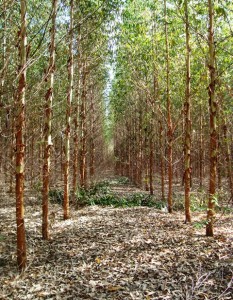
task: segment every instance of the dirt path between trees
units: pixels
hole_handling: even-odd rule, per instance
[[[72,211],[72,218],[66,221],[62,220],[62,207],[57,204],[50,206],[56,218],[51,226],[51,241],[45,241],[41,240],[41,207],[38,202],[26,207],[26,218],[28,266],[24,274],[19,276],[16,268],[15,233],[15,211],[12,199],[0,207],[0,255],[0,299],[13,299],[17,300],[26,299],[110,299],[114,300],[143,299],[147,300],[158,299],[169,299],[173,300],[186,299],[232,299],[233,291],[233,236],[232,215],[223,215],[216,225],[216,234],[214,238],[208,238],[204,237],[205,229],[198,229],[193,225],[185,225],[183,214],[178,212],[171,215],[154,208],[141,207],[125,208],[119,208],[92,206]],[[123,194],[136,192],[131,185],[112,185],[115,191]],[[199,221],[204,214],[194,213],[194,221]]]

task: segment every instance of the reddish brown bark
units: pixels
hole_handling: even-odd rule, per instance
[[[165,182],[164,159],[164,153],[163,136],[163,129],[161,119],[159,122],[159,138],[160,156],[160,165],[161,183],[161,190],[162,200],[165,200]]]
[[[154,146],[152,132],[150,134],[150,140],[149,144],[150,150],[149,148],[150,153],[149,160],[149,187],[150,195],[153,195],[154,193],[153,181],[154,169]]]
[[[95,174],[95,145],[94,141],[95,131],[94,120],[95,116],[94,99],[93,100],[94,96],[93,90],[91,90],[90,99],[90,119],[91,117],[90,124],[90,136],[89,147],[90,151],[89,168],[89,173],[92,180]]]
[[[203,155],[204,151],[203,146],[203,120],[202,111],[202,107],[200,107],[200,133],[199,150],[199,186],[202,190],[203,184]]]
[[[206,236],[213,236],[213,229],[215,214],[214,207],[215,209],[216,185],[216,178],[217,172],[216,168],[217,164],[217,103],[215,97],[215,83],[216,79],[215,62],[215,56],[214,33],[214,9],[213,5],[212,0],[208,0],[209,18],[209,65],[210,81],[208,89],[209,97],[210,126],[210,170],[209,193],[209,197],[207,215]]]
[[[231,201],[233,204],[233,176],[231,164],[231,161],[230,156],[231,158],[230,152],[229,141],[228,143],[229,138],[227,133],[228,129],[226,123],[225,123],[223,127],[224,139],[225,148],[225,152],[227,167],[227,172],[229,187],[230,192],[231,196]]]
[[[25,122],[25,99],[26,77],[26,14],[26,0],[21,0],[20,3],[21,25],[19,39],[19,55],[20,59],[19,70],[19,78],[16,102],[16,153],[15,157],[16,163],[16,212],[17,234],[17,261],[19,270],[22,271],[26,268],[26,239],[25,235],[24,214],[24,170],[25,148],[24,140]]]
[[[54,95],[53,94],[54,81],[55,61],[55,33],[57,6],[57,0],[53,0],[52,5],[52,22],[51,33],[50,52],[50,56],[48,70],[46,76],[46,81],[49,77],[49,86],[47,92],[45,96],[45,113],[44,136],[44,154],[43,175],[43,179],[42,202],[42,236],[45,240],[49,239],[49,214],[48,209],[49,195],[50,169],[51,150],[52,144],[51,130],[52,114],[52,103]]]
[[[190,80],[191,82],[190,61],[190,39],[189,28],[188,5],[188,0],[185,0],[185,16],[186,38],[186,88],[184,108],[185,124],[185,130],[184,153],[184,165],[185,171],[184,175],[185,195],[185,222],[191,222],[190,201],[190,196],[191,176],[191,122],[191,118],[190,111],[191,101],[190,97],[191,89]]]

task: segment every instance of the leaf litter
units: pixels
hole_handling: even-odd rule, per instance
[[[16,241],[14,206],[1,203],[0,210],[1,227],[0,232],[0,299],[34,299],[112,299],[117,300],[126,299],[140,300],[165,299],[178,300],[233,299],[233,235],[232,220],[228,215],[222,216],[216,227],[216,235],[212,238],[205,237],[204,228],[198,229],[191,225],[183,224],[183,213],[177,212],[171,215],[154,208],[139,207],[127,208],[117,208],[93,206],[72,211],[72,218],[66,221],[62,220],[61,206],[53,204],[50,209],[56,218],[50,228],[51,238],[48,242],[41,239],[41,205],[27,206],[25,220],[27,236],[27,252],[28,266],[24,273],[19,275],[16,266],[16,252],[15,247]],[[203,217],[203,213],[194,213],[193,220],[198,221]]]

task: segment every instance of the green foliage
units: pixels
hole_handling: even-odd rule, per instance
[[[42,182],[40,181],[36,181],[33,185],[33,191],[37,192],[35,193],[40,193],[42,189]]]
[[[122,176],[123,177],[119,177],[117,180],[118,183],[121,184],[125,185],[129,184],[130,181],[128,177],[126,177]]]
[[[109,181],[102,181],[92,185],[89,189],[85,189],[83,188],[78,189],[76,196],[77,201],[77,205],[92,205],[92,204],[94,200],[95,199],[104,197],[110,193]]]
[[[59,189],[50,189],[49,194],[49,198],[51,203],[54,203],[62,205],[64,200],[64,194],[63,190]]]
[[[194,195],[192,194],[190,198],[191,204],[191,211],[206,211],[207,207],[206,202],[206,197],[207,197],[206,193],[202,192],[203,193],[199,193]]]
[[[0,236],[0,241],[3,241],[7,238],[5,236],[1,235]]]
[[[167,203],[166,202],[161,200],[162,201],[158,201],[154,202],[154,207],[157,209],[163,210],[167,208]]]
[[[208,224],[208,220],[200,220],[202,221],[198,221],[193,223],[193,227],[197,229],[201,229],[207,225]]]
[[[178,196],[174,195],[173,196],[173,210],[176,211],[180,211],[184,210],[184,201],[183,196],[182,198],[179,194]]]
[[[103,181],[94,185],[88,189],[79,189],[77,196],[77,206],[84,205],[98,205],[102,206],[123,207],[145,206],[150,207],[161,207],[154,200],[153,196],[143,193],[135,193],[124,196],[121,196],[117,194],[112,192],[110,188],[111,182],[107,181]],[[128,178],[124,177],[119,177],[118,183],[123,184],[128,184]]]
[[[146,194],[140,193],[131,194],[128,196],[121,197],[121,196],[113,194],[114,193],[110,193],[100,197],[96,197],[90,198],[87,204],[90,205],[111,206],[116,207],[114,208],[120,207],[124,208],[125,207],[133,207],[142,206],[151,207],[155,206],[155,202],[153,200],[152,196]]]
[[[201,191],[196,192],[198,193],[192,194],[190,196],[190,205],[191,211],[196,212],[206,212],[208,208],[208,194],[203,190]],[[221,205],[221,203],[222,199],[224,204],[227,199],[227,194],[222,191],[219,191],[212,199],[215,205],[215,211],[218,212],[229,213],[233,210],[232,209],[225,205]],[[184,198],[180,196],[175,198],[175,196],[174,195],[174,200],[173,209],[176,211],[180,211],[184,210]]]

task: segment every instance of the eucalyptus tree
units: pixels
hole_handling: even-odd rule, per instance
[[[13,192],[13,183],[15,171],[13,165],[15,165],[14,158],[15,158],[14,143],[14,133],[15,129],[14,114],[14,109],[15,89],[17,89],[17,80],[15,80],[16,73],[15,72],[18,66],[18,55],[17,51],[18,47],[18,42],[20,15],[19,2],[17,6],[15,2],[5,1],[0,2],[0,42],[1,40],[0,55],[1,58],[0,63],[0,144],[2,150],[0,154],[0,167],[4,174],[3,178],[6,182],[10,182],[9,192]]]
[[[69,45],[69,56],[67,64],[68,75],[68,79],[69,83],[67,94],[66,121],[66,128],[65,132],[66,138],[65,145],[64,150],[65,148],[65,152],[64,175],[64,205],[63,203],[64,211],[64,218],[65,220],[69,218],[69,200],[70,192],[69,194],[70,162],[70,141],[71,119],[71,109],[73,94],[74,69],[74,63],[73,46],[74,40],[73,42],[74,36],[73,20],[74,10],[74,1],[70,0],[70,21],[69,36],[70,34],[69,40],[70,38]]]
[[[207,216],[206,235],[209,236],[213,236],[214,212],[215,201],[216,197],[216,177],[217,169],[216,171],[217,161],[217,103],[215,90],[216,86],[216,78],[215,55],[215,51],[214,28],[214,1],[208,0],[209,20],[209,34],[208,38],[209,54],[209,62],[210,82],[208,87],[209,99],[210,123],[210,173],[209,192],[209,196]]]
[[[168,29],[167,8],[167,2],[168,1],[164,0],[164,7],[165,29],[165,38],[166,50],[165,54],[166,58],[166,99],[167,119],[167,123],[168,131],[167,129],[168,143],[168,179],[169,183],[168,184],[168,196],[167,200],[168,204],[168,212],[171,213],[172,211],[173,201],[172,196],[173,174],[173,135],[174,131],[172,119],[172,114],[170,88],[170,61],[168,33]]]
[[[0,82],[0,133],[1,131],[0,140],[1,146],[3,149],[4,144],[4,140],[2,136],[3,134],[3,123],[2,123],[4,102],[4,91],[6,72],[6,37],[7,31],[6,33],[7,23],[7,12],[6,1],[3,1],[2,6],[2,20],[3,20],[1,25],[2,29],[1,34],[1,46],[2,44],[1,63]],[[0,157],[0,167],[2,171],[2,166],[3,160],[2,153],[4,152],[1,152]]]
[[[26,240],[24,218],[24,177],[25,145],[24,141],[25,127],[25,100],[26,82],[27,60],[27,56],[26,17],[26,0],[20,0],[20,18],[19,40],[18,47],[19,51],[18,86],[16,97],[16,121],[15,125],[16,145],[15,157],[16,165],[16,213],[17,235],[17,257],[18,267],[20,271],[24,270],[26,266]]]
[[[233,111],[232,102],[232,89],[231,85],[232,71],[232,49],[231,45],[233,41],[232,30],[232,25],[233,17],[232,12],[233,4],[229,1],[223,1],[214,3],[214,15],[215,23],[219,25],[215,27],[215,38],[216,68],[216,100],[218,104],[217,116],[218,134],[218,139],[223,146],[218,151],[217,165],[220,165],[220,169],[218,166],[218,177],[223,175],[228,177],[229,190],[231,195],[231,201],[233,201],[233,191],[232,158],[230,148],[232,148],[232,139],[230,138],[232,130],[232,115]]]
[[[184,105],[185,123],[185,136],[184,151],[185,157],[184,161],[185,167],[184,176],[185,176],[184,180],[185,186],[185,222],[191,222],[190,205],[190,197],[191,175],[191,120],[191,108],[190,110],[191,100],[191,88],[190,84],[191,80],[190,59],[190,31],[189,16],[188,5],[189,1],[185,0],[184,4],[185,14],[185,22],[186,44],[186,84],[185,101]]]
[[[2,8],[2,21],[3,19],[2,25],[1,38],[2,36],[1,42],[2,46],[2,50],[1,57],[2,57],[1,62],[1,69],[0,86],[0,100],[1,108],[3,105],[3,99],[4,89],[6,70],[6,47],[7,41],[6,37],[7,31],[6,33],[7,23],[7,12],[6,1],[3,1]]]
[[[50,53],[49,63],[47,71],[45,80],[48,81],[48,88],[45,97],[45,112],[44,135],[44,153],[43,174],[42,209],[42,235],[45,240],[49,239],[49,226],[48,213],[49,191],[49,187],[50,171],[51,173],[50,166],[51,155],[52,139],[51,133],[52,125],[52,107],[54,95],[54,83],[55,61],[55,41],[56,23],[56,19],[58,0],[52,0],[52,7],[51,26],[51,30]]]

